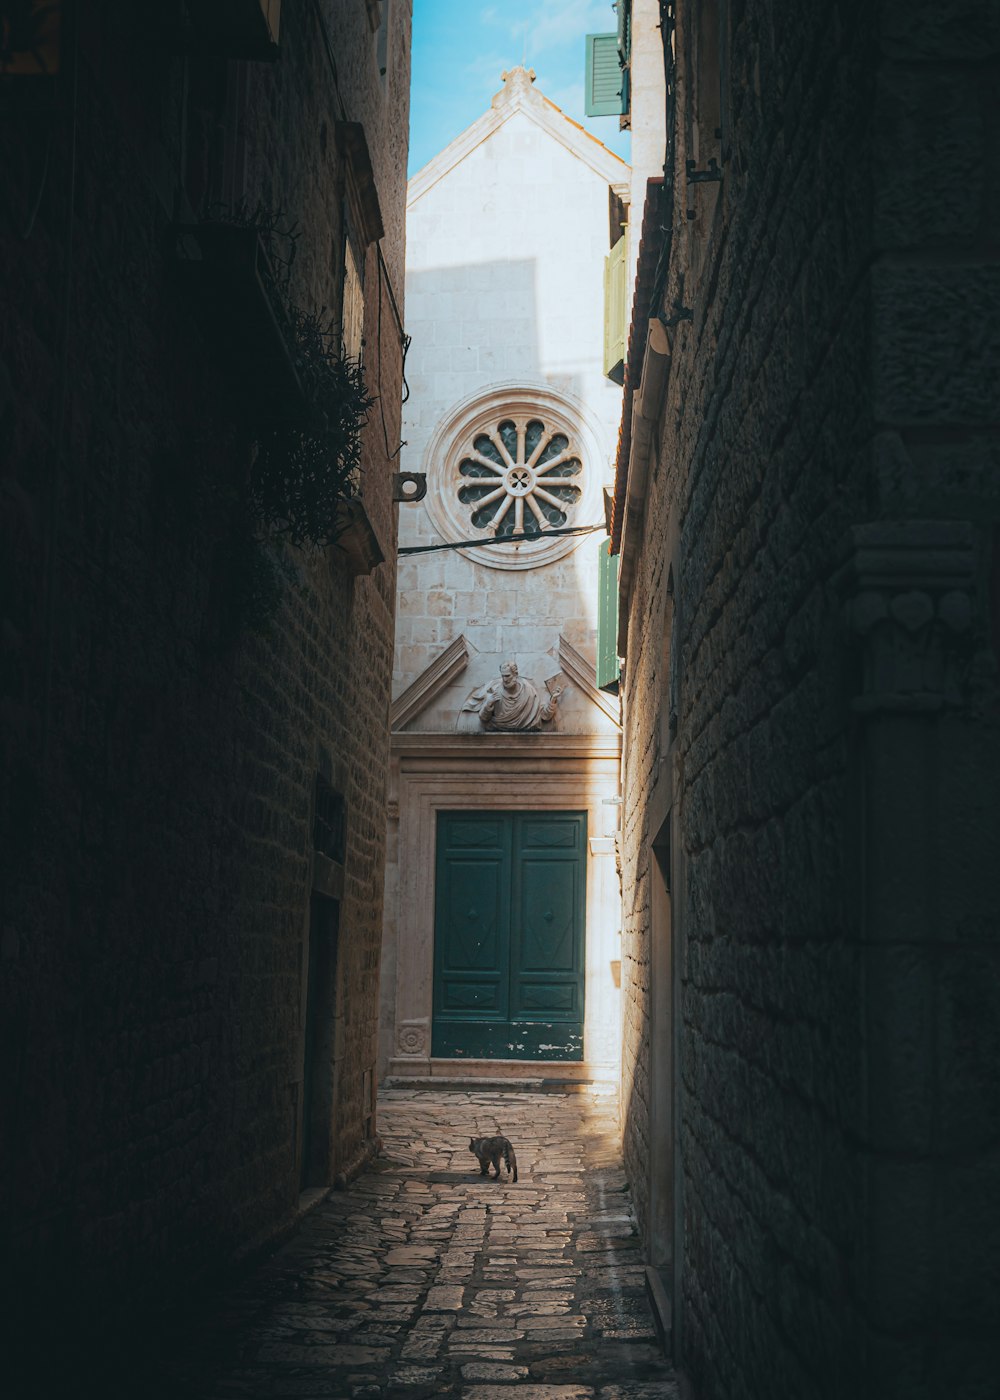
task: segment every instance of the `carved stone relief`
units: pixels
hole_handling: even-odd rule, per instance
[[[397,1027],[397,1050],[400,1055],[426,1056],[428,1048],[427,1044],[428,1028],[425,1021],[401,1021]]]
[[[863,662],[862,692],[851,702],[855,711],[928,711],[965,702],[969,678],[976,569],[976,543],[973,529],[963,521],[880,521],[853,528],[846,560],[835,581],[844,600],[845,621],[860,642]]]
[[[535,731],[550,723],[555,717],[559,699],[564,690],[557,676],[546,680],[540,689],[533,681],[520,677],[516,661],[510,660],[501,664],[499,679],[475,690],[462,708],[464,712],[474,711],[478,714],[481,730],[486,732]]]

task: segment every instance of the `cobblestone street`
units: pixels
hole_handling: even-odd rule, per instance
[[[677,1394],[658,1344],[644,1290],[644,1272],[616,1139],[611,1095],[394,1091],[380,1099],[381,1158],[346,1191],[331,1193],[278,1252],[196,1316],[186,1318],[170,1342],[172,1394],[218,1400],[224,1397],[363,1397],[455,1395],[471,1400],[668,1400]],[[483,1179],[467,1146],[470,1135],[509,1135],[517,1152],[519,1181]]]

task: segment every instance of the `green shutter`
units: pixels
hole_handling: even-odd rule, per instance
[[[624,102],[624,77],[619,61],[617,32],[608,34],[587,34],[586,43],[585,112],[587,116],[599,116],[622,115],[626,110]]]
[[[603,369],[604,375],[619,384],[623,384],[626,328],[626,274],[627,232],[614,246],[605,261],[604,296],[605,300]]]
[[[610,554],[610,539],[603,539],[599,546],[596,684],[601,689],[617,693],[619,680],[619,666],[617,644],[618,618],[618,556]]]

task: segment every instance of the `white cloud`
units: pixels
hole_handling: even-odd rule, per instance
[[[589,32],[610,32],[616,28],[616,17],[609,0],[552,0],[541,8],[538,17],[527,21],[529,51],[539,54],[551,48],[572,42],[578,38],[582,45],[583,36]]]
[[[610,0],[547,0],[546,4],[532,4],[531,13],[523,18],[512,16],[509,8],[505,11],[489,4],[478,13],[481,24],[504,29],[520,50],[526,50],[528,60],[552,49],[581,40],[587,32],[612,32],[617,22]]]

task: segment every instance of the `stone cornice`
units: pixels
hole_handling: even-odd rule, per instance
[[[448,733],[395,732],[391,739],[393,754],[405,760],[433,759],[440,768],[451,760],[464,771],[472,760],[491,758],[510,764],[522,760],[536,768],[543,763],[586,760],[618,760],[621,748],[621,735],[567,734],[549,734],[533,732],[466,734]]]

